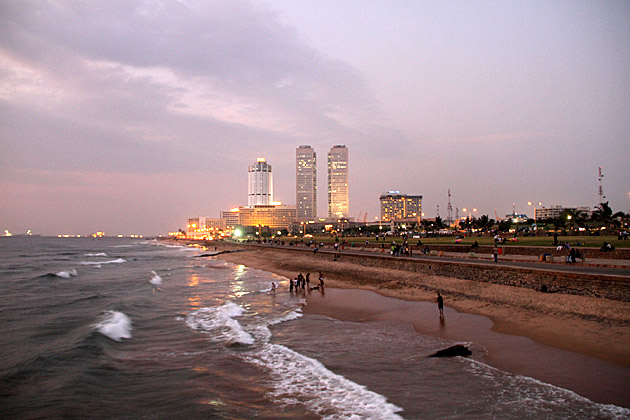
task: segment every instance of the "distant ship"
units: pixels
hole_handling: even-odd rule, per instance
[[[28,230],[27,230],[25,234],[15,234],[17,235],[12,234],[9,230],[5,230],[4,232],[4,236],[7,237],[12,237],[10,236],[19,237],[23,237],[27,236],[32,237],[39,237],[42,235],[38,234],[34,234],[30,229]]]

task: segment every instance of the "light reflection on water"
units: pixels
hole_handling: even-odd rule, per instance
[[[195,274],[191,274],[188,279],[188,286],[190,287],[194,287],[198,285],[199,283],[199,277]]]

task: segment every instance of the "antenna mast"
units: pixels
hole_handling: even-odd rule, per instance
[[[452,213],[453,211],[451,201],[451,193],[449,188],[448,191],[448,197],[447,216],[447,224],[450,225],[451,225],[453,221],[452,218]]]
[[[604,174],[602,172],[602,168],[600,165],[599,170],[599,204],[603,203],[606,197],[604,194],[604,186],[603,182],[604,178]]]

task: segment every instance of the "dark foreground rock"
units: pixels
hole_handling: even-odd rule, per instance
[[[468,356],[472,354],[472,352],[466,346],[462,345],[455,345],[446,349],[440,350],[433,354],[428,357],[447,357],[464,356]]]

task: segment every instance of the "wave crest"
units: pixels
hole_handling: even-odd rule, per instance
[[[101,321],[93,326],[98,332],[112,340],[119,341],[124,338],[125,339],[131,338],[131,331],[132,327],[130,318],[122,312],[114,311],[107,311]]]
[[[89,262],[83,261],[79,263],[82,265],[92,265],[111,264],[118,264],[127,262],[127,261],[121,258],[119,258],[117,259],[108,261],[94,262]]]
[[[223,341],[229,344],[237,343],[250,345],[255,342],[254,338],[248,333],[243,328],[238,321],[232,318],[244,315],[244,309],[238,305],[232,302],[228,302],[222,305],[213,307],[201,308],[188,314],[186,318],[186,323],[190,328],[204,332],[212,335],[215,340],[219,341]]]

